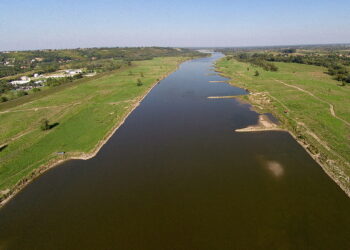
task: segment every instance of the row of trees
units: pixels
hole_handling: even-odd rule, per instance
[[[254,54],[252,55],[248,53],[236,53],[231,56],[228,56],[227,59],[229,60],[233,58],[234,58],[239,61],[251,63],[251,64],[262,68],[267,71],[278,71],[278,67],[274,64],[265,60],[265,59],[258,56],[257,55],[259,54]]]
[[[322,66],[327,68],[327,73],[333,76],[334,79],[342,82],[342,85],[345,85],[345,83],[350,83],[350,73],[348,69],[350,65],[350,58],[346,57],[341,57],[333,54],[327,55],[315,55],[311,54],[307,55],[288,55],[288,56],[281,54],[274,55],[274,54],[261,53],[256,55],[256,57],[260,58],[267,61],[274,62],[278,61],[279,62],[286,62],[311,65]]]

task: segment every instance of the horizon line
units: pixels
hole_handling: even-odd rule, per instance
[[[186,48],[190,49],[201,48],[201,49],[206,48],[258,48],[289,47],[312,46],[350,46],[350,42],[339,42],[335,43],[316,43],[294,44],[290,44],[268,45],[252,45],[246,46],[242,45],[236,46],[158,46],[154,45],[146,46],[101,46],[83,47],[61,48],[49,48],[33,49],[29,49],[7,50],[0,50],[0,53],[8,52],[29,51],[33,51],[56,50],[68,50],[87,49],[91,49],[114,48],[153,48],[151,47],[160,48]]]

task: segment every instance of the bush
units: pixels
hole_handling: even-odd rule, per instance
[[[259,76],[260,75],[259,71],[255,71],[254,77],[255,76]]]
[[[49,127],[49,122],[48,120],[44,118],[44,120],[43,118],[40,122],[40,129],[43,131],[49,130],[50,126]]]
[[[137,79],[137,86],[142,86],[143,84],[141,80],[139,79]]]
[[[0,102],[4,102],[8,101],[8,98],[4,96],[1,96],[0,98]]]
[[[25,91],[23,90],[19,90],[16,92],[17,96],[17,97],[21,97],[29,94]]]

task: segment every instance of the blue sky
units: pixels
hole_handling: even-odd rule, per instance
[[[292,1],[274,0],[217,0],[213,1],[203,0],[174,0],[170,1],[152,0],[94,0],[74,0],[0,0],[0,50],[14,50],[52,48],[67,48],[113,46],[243,46],[326,43],[350,43],[350,0],[296,0]]]

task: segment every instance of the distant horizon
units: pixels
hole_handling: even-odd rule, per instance
[[[159,46],[155,45],[145,46],[104,46],[82,47],[60,48],[41,48],[29,49],[7,50],[0,50],[1,53],[7,52],[26,51],[33,51],[56,50],[65,50],[86,49],[90,49],[97,48],[95,49],[110,48],[149,48],[153,47],[158,48],[173,48],[196,49],[204,49],[209,48],[207,49],[222,48],[270,48],[277,47],[275,48],[284,47],[301,47],[306,46],[304,47],[311,46],[350,46],[350,42],[341,43],[343,42],[339,43],[321,43],[299,44],[290,44],[268,45],[262,45],[240,46]]]

